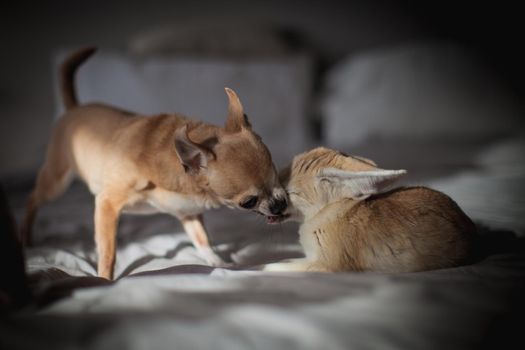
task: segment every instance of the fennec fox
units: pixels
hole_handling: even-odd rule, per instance
[[[401,170],[386,170],[378,168],[375,163],[365,158],[350,156],[325,148],[317,148],[295,157],[290,167],[281,172],[281,180],[289,195],[290,204],[279,221],[294,220],[302,223],[299,230],[300,242],[304,249],[305,258],[266,265],[265,271],[325,271],[329,272],[350,271],[410,272],[457,266],[465,262],[469,256],[476,229],[473,223],[451,198],[440,192],[424,187],[399,188],[381,193],[384,189],[407,171]]]

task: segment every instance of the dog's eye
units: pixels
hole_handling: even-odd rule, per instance
[[[252,197],[248,197],[248,199],[240,204],[241,207],[247,209],[252,209],[257,204],[258,198],[257,196],[250,196]]]

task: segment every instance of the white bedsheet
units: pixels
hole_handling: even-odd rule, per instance
[[[0,348],[5,349],[279,349],[446,349],[503,348],[520,338],[521,319],[524,311],[525,263],[522,240],[500,229],[523,230],[523,186],[523,163],[518,163],[525,145],[520,139],[513,139],[492,147],[477,158],[479,167],[433,180],[432,184],[450,194],[480,224],[491,228],[484,231],[489,253],[473,265],[451,269],[405,274],[349,273],[333,274],[311,273],[271,273],[258,271],[255,265],[278,256],[296,256],[300,253],[294,241],[295,226],[266,226],[257,218],[229,210],[216,211],[207,215],[209,228],[219,246],[234,253],[233,258],[246,268],[239,270],[207,267],[172,218],[166,216],[126,217],[121,221],[116,271],[117,281],[110,283],[95,277],[95,259],[91,220],[92,202],[89,194],[77,183],[65,196],[42,211],[37,224],[37,246],[27,251],[27,262],[34,291],[40,296],[42,304],[12,316],[0,318]],[[13,195],[11,199],[18,219],[21,215],[22,199]]]
[[[111,285],[79,289],[70,296],[45,308],[34,315],[30,312],[2,322],[1,340],[6,349],[41,347],[63,349],[79,348],[86,349],[348,349],[392,348],[405,349],[440,348],[463,349],[509,341],[508,337],[500,338],[502,331],[496,327],[509,316],[509,322],[501,324],[503,331],[511,331],[518,319],[509,314],[516,306],[513,297],[522,297],[525,260],[511,255],[498,255],[474,266],[423,273],[397,275],[371,274],[276,274],[203,268],[174,269],[156,274],[125,278]]]

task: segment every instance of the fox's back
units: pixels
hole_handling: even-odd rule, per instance
[[[324,248],[340,252],[330,256],[339,257],[332,262],[337,270],[367,270],[401,272],[416,271],[456,266],[467,259],[476,226],[451,198],[440,192],[423,187],[398,188],[372,197],[356,204],[348,202],[348,208],[342,201],[339,208],[331,208],[334,212],[330,221],[326,223],[328,227],[327,234],[332,235],[334,239],[330,239],[331,247]]]

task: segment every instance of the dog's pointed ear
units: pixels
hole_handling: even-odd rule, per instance
[[[350,171],[333,168],[326,168],[321,170],[317,177],[321,183],[326,182],[330,184],[335,192],[342,197],[349,198],[356,200],[362,200],[372,195],[379,193],[384,190],[402,176],[406,174],[406,170],[392,170],[376,169],[368,171]]]
[[[236,93],[232,90],[228,88],[225,88],[229,100],[228,111],[228,115],[225,124],[225,130],[228,132],[233,133],[241,131],[244,128],[251,128],[251,124],[250,124],[246,115],[244,114],[243,107]]]
[[[186,125],[176,130],[175,135],[175,149],[178,157],[186,172],[194,175],[207,168],[207,164],[210,153],[207,149],[189,139],[188,134],[187,125]]]

